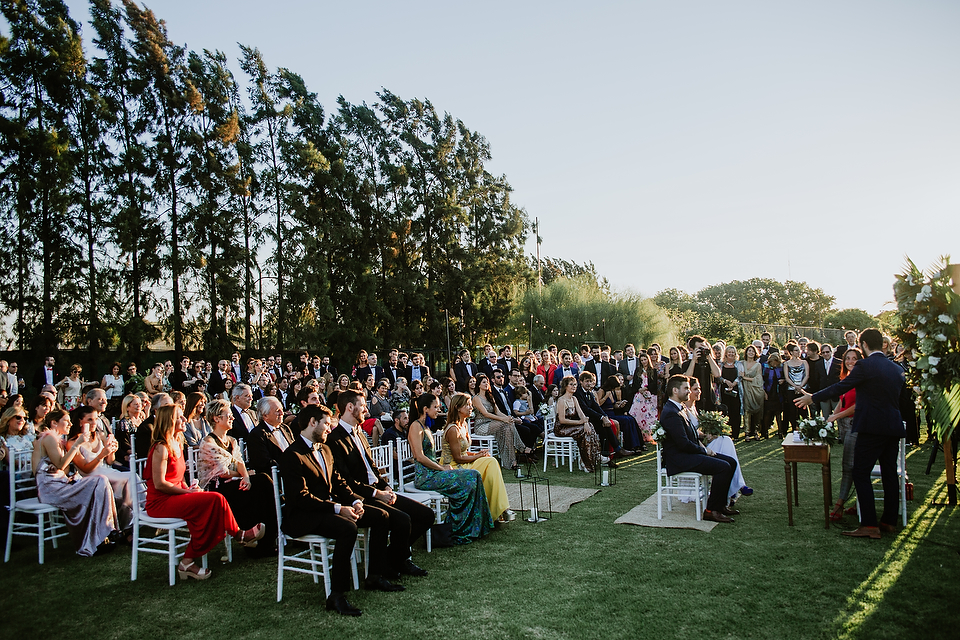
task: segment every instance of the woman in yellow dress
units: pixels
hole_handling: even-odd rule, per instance
[[[469,453],[470,439],[468,421],[473,406],[470,396],[464,393],[455,393],[451,398],[448,408],[446,425],[443,432],[441,464],[447,464],[454,468],[474,469],[480,473],[492,517],[501,521],[509,521],[515,518],[514,512],[509,509],[509,502],[501,473],[500,466],[487,449],[477,453]]]

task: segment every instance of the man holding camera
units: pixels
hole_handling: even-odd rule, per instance
[[[715,359],[709,342],[701,336],[695,335],[688,340],[688,346],[691,356],[685,375],[698,380],[703,391],[701,399],[697,401],[697,411],[717,411],[713,382],[722,375]]]

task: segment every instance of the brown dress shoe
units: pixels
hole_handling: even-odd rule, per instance
[[[897,531],[896,525],[879,522],[879,528],[880,532],[885,533],[896,533]]]
[[[850,537],[855,537],[877,539],[881,539],[881,533],[879,527],[873,526],[862,526],[857,529],[852,531],[843,531],[842,535]]]
[[[740,514],[740,510],[726,506],[719,510],[719,512],[727,516],[734,516]]]
[[[720,511],[705,510],[703,514],[703,520],[716,522],[721,523],[731,523],[735,522],[734,519],[729,517],[725,515]]]

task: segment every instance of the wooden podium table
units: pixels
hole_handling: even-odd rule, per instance
[[[793,517],[793,504],[799,505],[799,497],[797,475],[797,462],[816,463],[821,464],[822,472],[825,528],[830,528],[830,511],[832,504],[832,492],[830,450],[830,445],[823,445],[807,444],[802,441],[795,442],[792,433],[783,440],[782,445],[784,456],[789,526],[794,526]]]

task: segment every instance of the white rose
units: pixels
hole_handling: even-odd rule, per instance
[[[915,367],[917,366],[917,362],[915,361],[909,361],[908,363],[910,367]]]
[[[932,287],[928,284],[924,284],[921,289],[921,293],[922,293],[926,295],[930,295],[932,292]]]
[[[938,371],[936,367],[932,367],[929,369],[929,373],[935,375],[939,372]]]
[[[935,340],[939,342],[946,342],[948,338],[947,337],[947,336],[942,333],[938,333],[935,337],[934,335]]]
[[[938,315],[938,319],[940,323],[948,325],[953,324],[953,319],[949,316],[945,314]]]
[[[915,284],[912,274],[908,274],[907,278],[906,279],[907,283],[911,286],[914,286]]]
[[[819,432],[820,437],[823,438],[827,437],[828,434],[827,433],[826,429],[820,429]]]
[[[916,295],[916,302],[919,303],[923,302],[924,300],[924,294],[921,292]]]
[[[925,372],[921,374],[923,379],[927,379],[928,377],[928,373]]]
[[[918,338],[921,339],[925,338],[926,336],[926,332],[922,330],[918,330],[917,333]]]
[[[935,356],[929,356],[928,361],[931,366],[935,366],[939,364],[940,360],[940,358]]]
[[[922,316],[918,316],[917,320],[919,324],[924,324],[928,321],[927,320],[926,316],[924,316],[920,315]]]

